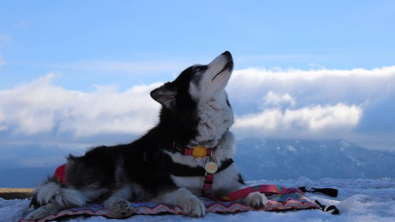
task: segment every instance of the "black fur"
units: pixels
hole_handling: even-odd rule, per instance
[[[78,189],[91,188],[109,188],[122,186],[121,182],[133,182],[138,184],[154,196],[164,189],[176,189],[175,185],[170,177],[171,168],[165,168],[160,165],[172,163],[171,157],[160,151],[166,150],[174,153],[173,142],[185,147],[186,143],[197,136],[197,125],[199,120],[196,111],[196,102],[192,100],[188,92],[189,83],[195,72],[194,67],[190,67],[185,70],[172,82],[165,83],[162,87],[166,90],[172,91],[176,91],[174,106],[170,109],[163,106],[160,112],[159,123],[147,133],[139,139],[129,144],[118,145],[110,147],[104,146],[93,148],[80,157],[69,155],[66,170],[66,180],[68,185]],[[147,159],[147,156],[160,153],[160,160]],[[37,208],[40,204],[33,198],[32,204]],[[116,169],[119,168],[123,170],[122,174],[117,174]]]
[[[170,157],[164,153],[157,151],[166,150],[174,152],[172,145],[174,142],[185,146],[187,142],[194,138],[197,134],[196,128],[199,120],[195,112],[196,108],[196,104],[189,95],[188,90],[189,83],[195,71],[192,66],[181,73],[177,79],[172,82],[165,83],[163,87],[169,90],[177,91],[174,107],[170,109],[163,107],[160,113],[160,120],[157,126],[152,129],[144,136],[130,144],[113,146],[114,147],[98,147],[91,150],[81,157],[69,156],[66,174],[66,180],[72,187],[81,188],[92,185],[96,187],[107,187],[118,186],[117,182],[125,180],[139,184],[149,192],[155,195],[165,187],[171,187],[175,186],[171,179],[167,169],[161,169],[161,165],[165,159],[167,163],[172,162]],[[148,160],[143,157],[151,154],[160,153],[162,161]],[[117,179],[116,170],[118,164],[124,172]]]

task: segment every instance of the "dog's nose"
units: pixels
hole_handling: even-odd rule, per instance
[[[222,53],[222,55],[229,56],[231,56],[231,53],[228,51],[224,51],[226,52]]]

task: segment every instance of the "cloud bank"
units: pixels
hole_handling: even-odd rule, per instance
[[[49,74],[29,84],[21,85],[9,90],[4,90],[0,91],[0,130],[5,131],[10,131],[22,135],[30,135],[53,132],[56,134],[71,133],[74,138],[93,136],[99,134],[141,134],[155,124],[157,113],[159,109],[159,105],[150,98],[149,92],[160,84],[158,83],[147,85],[137,85],[123,92],[117,92],[113,87],[97,87],[95,91],[88,93],[68,90],[51,84],[54,74]]]
[[[363,69],[341,70],[331,70],[321,69],[317,70],[273,69],[258,69],[254,68],[235,71],[228,87],[229,96],[236,111],[236,115],[234,129],[240,137],[248,136],[294,138],[302,137],[311,138],[341,138],[348,137],[354,139],[362,135],[361,128],[367,129],[363,133],[377,131],[377,120],[384,118],[381,125],[395,124],[395,119],[387,105],[392,104],[395,97],[395,66],[369,70]]]
[[[349,106],[341,103],[331,106],[323,106],[319,105],[297,109],[288,109],[282,110],[279,108],[264,109],[262,112],[237,116],[234,127],[240,136],[249,136],[253,135],[263,137],[272,136],[279,137],[278,133],[282,131],[281,136],[293,137],[297,137],[309,135],[317,135],[325,133],[335,133],[337,136],[339,131],[341,132],[348,131],[356,127],[362,115],[362,108],[354,105]]]
[[[238,138],[248,137],[327,138],[352,138],[356,141],[359,136],[369,135],[370,131],[377,133],[378,129],[384,135],[391,135],[392,127],[376,129],[377,121],[382,116],[386,118],[382,124],[395,125],[393,111],[383,107],[395,100],[395,66],[368,70],[363,69],[343,70],[307,70],[255,69],[235,70],[227,88],[230,100],[235,112],[235,123],[232,129]],[[122,92],[113,87],[97,86],[93,92],[70,90],[55,85],[51,82],[57,76],[48,74],[30,83],[21,85],[5,90],[0,90],[0,137],[4,141],[11,137],[20,141],[33,140],[47,134],[51,137],[74,141],[106,135],[141,135],[158,122],[159,105],[149,97],[150,91],[161,84],[136,85]]]

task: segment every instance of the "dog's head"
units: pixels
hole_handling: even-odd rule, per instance
[[[177,137],[185,143],[189,145],[216,145],[217,142],[225,132],[233,123],[233,113],[225,91],[225,88],[230,78],[233,68],[233,60],[230,53],[227,51],[217,57],[207,65],[195,65],[186,69],[173,81],[167,83],[151,92],[151,97],[162,105],[161,116],[160,115],[161,123],[173,128]]]

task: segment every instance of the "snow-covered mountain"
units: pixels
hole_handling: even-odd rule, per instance
[[[312,179],[331,178],[339,179],[352,178],[365,178],[374,179],[386,177],[395,178],[395,153],[368,150],[343,140],[297,140],[275,139],[244,139],[236,142],[237,151],[234,159],[246,180],[256,180],[267,179],[271,180],[282,179],[298,179],[301,175]],[[22,145],[14,145],[0,146],[0,187],[35,187],[47,176],[52,174],[58,165],[64,164],[68,153],[79,155],[83,154],[85,148],[69,148],[53,145],[43,145],[26,144]]]
[[[279,139],[244,139],[236,142],[236,147],[237,151],[234,159],[246,180],[271,179],[296,179],[302,176],[306,176],[312,179],[329,178],[336,178],[340,179],[351,178],[369,178],[374,179],[386,177],[395,178],[395,154],[389,152],[369,150],[343,140],[301,140]]]

